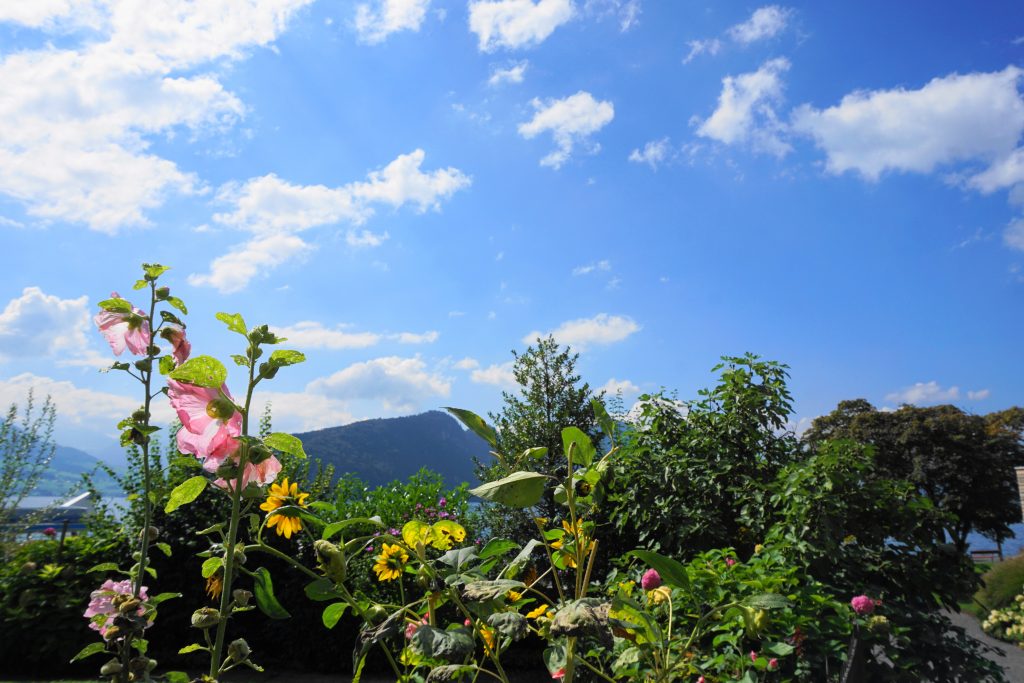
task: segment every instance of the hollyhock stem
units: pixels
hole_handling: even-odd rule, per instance
[[[232,506],[225,552],[224,575],[219,611],[221,617],[217,627],[215,644],[211,658],[209,677],[214,679],[219,675],[223,652],[226,629],[231,607],[235,552],[240,514],[240,507],[243,479],[248,453],[248,445],[243,442],[239,449],[238,473],[232,491]],[[251,401],[256,382],[254,380],[255,353],[249,353],[249,379],[242,418],[241,435],[248,436],[248,420]]]
[[[133,588],[133,593],[136,598],[140,597],[140,592],[146,569],[150,539],[149,529],[151,524],[152,514],[150,464],[149,451],[150,435],[144,433],[141,446],[143,470],[143,522],[140,547],[139,569],[135,577]],[[152,364],[154,357],[152,350],[154,332],[151,332],[150,343],[146,357],[149,362],[149,370],[140,370],[140,379],[144,386],[144,401],[143,412],[145,425],[149,427],[150,419]],[[152,329],[157,300],[155,289],[155,281],[150,281],[151,299],[149,314],[150,325]]]

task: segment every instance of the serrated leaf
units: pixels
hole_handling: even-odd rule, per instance
[[[186,315],[188,314],[187,308],[184,302],[178,297],[171,296],[166,299],[167,303],[174,307],[182,313]]]
[[[176,380],[207,388],[220,388],[227,379],[227,370],[219,360],[209,356],[197,356],[186,361],[169,374],[170,378]]]
[[[211,557],[203,562],[201,571],[203,578],[209,578],[218,572],[223,565],[223,559],[220,557]]]
[[[333,629],[343,615],[349,604],[342,602],[338,602],[327,606],[323,611],[322,616],[322,621],[325,627],[329,629]]]
[[[596,450],[588,435],[576,427],[566,427],[561,431],[563,446],[563,453],[569,454],[571,446],[575,446],[573,464],[584,467],[589,467],[593,460]]]
[[[300,439],[292,435],[280,432],[276,432],[269,435],[263,439],[265,445],[275,450],[305,459],[307,457]]]
[[[238,354],[232,354],[231,357],[234,362],[239,366],[244,367],[248,367],[249,362],[245,355]]]
[[[159,371],[161,375],[167,375],[173,372],[176,364],[174,358],[171,356],[164,356],[159,359]]]
[[[490,482],[470,490],[470,493],[481,498],[513,507],[523,508],[532,506],[539,502],[542,498],[547,477],[542,474],[534,472],[520,471],[496,481]]]
[[[101,642],[94,642],[87,645],[78,652],[69,662],[74,662],[86,658],[93,655],[105,652],[106,648],[105,644]]]
[[[254,588],[254,593],[257,605],[264,614],[273,619],[287,619],[291,616],[278,602],[274,594],[272,579],[270,573],[266,568],[260,567],[253,572]]]
[[[452,407],[445,407],[445,410],[451,413],[468,428],[483,439],[493,448],[497,448],[497,435],[493,428],[489,425],[480,417],[471,411]]]
[[[113,298],[101,301],[97,304],[100,308],[106,311],[122,313],[128,313],[132,312],[132,306],[127,300],[120,298]]]
[[[243,317],[239,314],[230,314],[222,312],[218,312],[215,317],[218,320],[226,324],[229,330],[236,332],[248,338],[248,332]]]
[[[650,567],[656,570],[666,584],[679,588],[687,589],[690,583],[685,567],[680,563],[672,558],[667,557],[651,551],[643,550],[634,550],[627,554],[635,556]]]
[[[140,279],[135,282],[133,286],[133,290],[139,290],[145,288],[149,284],[146,280]]]
[[[303,362],[307,359],[304,354],[298,351],[292,350],[276,350],[272,352],[268,362],[271,367],[276,368],[283,367]]]
[[[171,492],[168,501],[165,507],[165,513],[171,513],[183,505],[193,502],[202,492],[206,487],[208,483],[208,479],[202,475],[197,475],[188,479],[177,486]]]

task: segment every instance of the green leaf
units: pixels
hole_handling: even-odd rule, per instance
[[[791,654],[795,651],[795,647],[789,643],[781,642],[773,642],[763,646],[763,650],[771,654],[781,657],[787,656]]]
[[[320,578],[306,585],[304,589],[305,594],[310,600],[319,602],[333,600],[340,598],[341,596],[334,586],[333,582],[325,578]]]
[[[169,296],[166,300],[168,304],[169,304],[178,310],[182,313],[187,315],[188,311],[186,305],[179,297]]]
[[[482,559],[486,559],[493,556],[499,556],[519,547],[517,543],[508,539],[495,538],[488,541],[484,547],[480,551],[478,556]]]
[[[265,445],[275,450],[305,459],[307,457],[300,439],[292,435],[280,432],[276,432],[269,435],[263,439]]]
[[[487,624],[494,628],[498,632],[514,640],[519,640],[526,636],[528,627],[526,619],[524,616],[516,612],[498,612],[486,617]]]
[[[274,594],[272,580],[270,573],[266,568],[260,567],[253,572],[254,586],[254,592],[257,604],[260,609],[264,614],[273,619],[285,619],[291,616],[280,604],[277,600]]]
[[[274,350],[268,360],[269,365],[273,368],[283,367],[303,362],[307,359],[304,354],[298,351],[292,350]]]
[[[171,268],[158,264],[142,264],[143,269],[147,277],[147,279],[151,281],[156,279],[165,272],[167,272]]]
[[[208,648],[198,643],[194,643],[181,648],[178,652],[178,654],[187,654],[192,652],[201,651],[208,651]]]
[[[520,471],[496,481],[490,482],[470,490],[470,493],[484,499],[513,507],[523,508],[532,506],[539,502],[542,498],[547,477],[541,473]]]
[[[530,561],[533,551],[537,548],[542,546],[542,543],[536,539],[530,539],[520,552],[517,555],[504,569],[500,574],[509,577],[516,577]]]
[[[538,460],[546,456],[548,452],[548,448],[544,447],[532,447],[524,451],[522,455],[522,459],[533,459]]]
[[[78,652],[69,662],[74,662],[96,654],[102,653],[106,651],[105,643],[99,642],[94,642],[87,645]]]
[[[140,279],[135,282],[133,286],[133,290],[139,290],[145,288],[149,284],[145,279]]]
[[[322,540],[328,540],[346,528],[353,525],[360,524],[367,524],[383,528],[386,526],[375,516],[374,518],[353,518],[332,523],[327,525],[322,533]]]
[[[581,430],[576,427],[567,427],[562,430],[563,452],[569,454],[571,445],[575,445],[575,450],[573,464],[584,467],[589,467],[593,460],[596,450],[589,437]]]
[[[743,600],[741,604],[748,607],[759,609],[779,609],[787,607],[792,603],[785,597],[778,594],[767,593],[748,597]]]
[[[156,606],[167,600],[183,597],[181,593],[171,592],[165,592],[152,597],[146,602],[152,606]]]
[[[187,673],[179,671],[168,671],[163,674],[167,682],[168,683],[190,683],[191,678]]]
[[[332,630],[344,613],[348,606],[348,604],[343,602],[338,602],[327,606],[322,613],[322,621],[325,627]]]
[[[160,311],[160,315],[163,321],[166,322],[173,323],[182,327],[185,326],[183,321],[174,314],[167,311]]]
[[[689,587],[690,582],[684,566],[676,560],[651,551],[643,550],[635,550],[627,553],[636,557],[658,572],[664,582],[672,586],[685,589]]]
[[[163,552],[166,557],[170,557],[172,555],[172,551],[171,547],[168,543],[162,542],[158,542],[153,545],[162,552]]]
[[[98,302],[98,306],[102,309],[106,311],[122,313],[128,313],[132,312],[132,306],[127,300],[120,298],[113,298]]]
[[[444,408],[451,413],[468,428],[483,439],[493,448],[497,449],[497,435],[493,428],[477,415],[468,410],[451,407]]]
[[[174,371],[175,365],[175,359],[171,356],[164,356],[159,359],[159,371],[161,375],[167,375]]]
[[[120,571],[120,569],[116,563],[110,562],[98,564],[89,569],[87,573],[101,572],[116,571]]]
[[[236,332],[244,336],[248,339],[248,332],[244,320],[240,314],[230,314],[222,312],[218,312],[215,317],[226,324],[229,330]]]
[[[234,354],[230,356],[234,362],[239,366],[244,367],[248,367],[249,362],[246,356],[238,354]]]
[[[209,578],[219,571],[223,564],[223,559],[220,557],[211,557],[204,561],[201,570],[203,578]]]
[[[614,444],[615,440],[615,423],[609,414],[602,400],[596,397],[591,400],[591,405],[598,423],[606,437]]]
[[[177,486],[171,491],[168,502],[165,507],[165,513],[171,513],[183,505],[193,502],[202,492],[206,487],[208,483],[208,479],[202,475],[197,475],[188,479]]]
[[[227,379],[227,370],[219,360],[209,356],[197,356],[186,361],[170,374],[169,378],[207,388],[220,388]]]
[[[133,639],[131,644],[139,653],[144,655],[148,649],[148,640],[139,638],[140,639]]]

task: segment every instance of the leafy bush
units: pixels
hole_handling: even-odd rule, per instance
[[[975,595],[975,599],[990,610],[999,609],[1013,605],[1017,595],[1024,591],[1024,554],[993,564],[981,577],[982,586]]]
[[[1018,594],[1009,605],[991,611],[982,623],[982,627],[985,632],[998,638],[1024,647],[1024,595]]]

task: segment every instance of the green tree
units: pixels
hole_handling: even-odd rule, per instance
[[[33,491],[52,460],[55,450],[53,430],[57,410],[48,396],[38,414],[34,414],[35,404],[33,392],[29,391],[20,419],[17,404],[11,404],[6,415],[0,422],[0,541],[8,541],[18,532],[13,523],[15,512],[23,499]],[[23,520],[28,524],[32,520]]]
[[[1024,464],[1024,445],[1020,440],[1021,410],[1017,408],[985,416],[971,415],[952,405],[921,407],[905,405],[894,411],[880,411],[863,399],[841,402],[833,412],[815,420],[802,439],[813,449],[825,441],[844,438],[875,446],[880,476],[909,481],[941,510],[951,514],[939,535],[942,542],[947,535],[960,553],[966,552],[968,534],[977,532],[998,543],[1010,535],[1009,525],[1020,520],[1021,512],[1013,466]]]
[[[566,466],[561,434],[563,427],[576,426],[597,443],[600,437],[600,430],[590,402],[594,398],[602,399],[604,391],[596,395],[576,372],[577,354],[567,347],[562,347],[550,336],[545,339],[539,338],[522,353],[512,351],[514,359],[512,371],[519,388],[517,393],[503,392],[503,407],[499,413],[490,413],[490,419],[498,434],[498,450],[503,457],[487,463],[476,460],[476,474],[482,482],[493,481],[517,471],[527,470],[554,475]],[[492,533],[522,541],[532,538],[536,530],[529,511],[494,508],[487,513],[487,521]],[[562,513],[563,507],[554,501],[553,488],[549,488],[535,510],[541,516],[554,519]],[[525,454],[529,448],[547,448],[543,457],[535,458]]]

